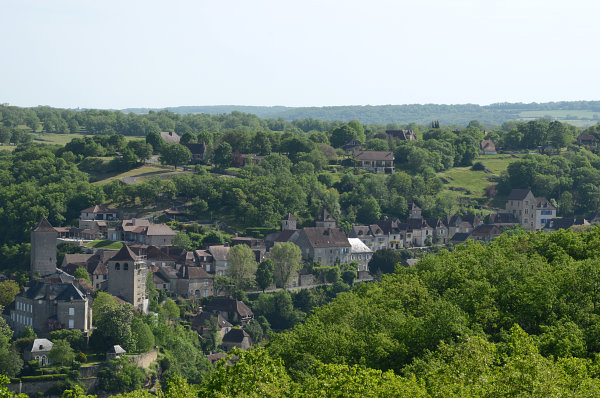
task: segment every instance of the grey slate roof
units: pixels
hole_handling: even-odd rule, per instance
[[[221,311],[226,312],[237,313],[243,317],[253,316],[253,313],[247,305],[241,301],[226,297],[219,296],[214,298],[204,307],[208,311]]]
[[[71,283],[49,283],[41,281],[36,281],[31,287],[24,292],[24,296],[29,299],[36,300],[44,299],[45,300],[58,300],[62,301],[85,300],[86,298],[85,294],[78,289]]]
[[[222,341],[224,342],[237,343],[241,343],[245,337],[250,337],[247,332],[246,332],[242,329],[231,329],[228,333],[224,335]]]
[[[32,353],[41,352],[43,352],[51,350],[53,346],[53,344],[50,340],[43,338],[38,338],[36,339],[35,339],[29,351]]]
[[[394,156],[393,152],[389,151],[354,151],[354,157],[359,160],[375,161],[394,160]]]
[[[308,227],[301,230],[306,236],[312,247],[326,248],[329,247],[351,247],[346,235],[342,229],[333,228]]]
[[[32,231],[37,232],[56,232],[56,231],[45,217],[43,217],[40,221],[36,228]]]
[[[513,189],[510,193],[507,198],[507,200],[524,200],[527,195],[531,192],[529,189]]]
[[[135,261],[136,257],[135,253],[126,245],[123,245],[123,246],[115,256],[110,259],[110,261]]]

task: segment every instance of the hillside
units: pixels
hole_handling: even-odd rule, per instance
[[[262,118],[281,118],[288,121],[298,119],[311,118],[321,120],[338,120],[343,121],[358,120],[362,123],[375,124],[383,124],[394,123],[400,124],[413,123],[427,124],[434,120],[438,120],[443,124],[452,124],[463,125],[472,120],[478,120],[485,124],[492,125],[499,125],[506,121],[517,120],[529,120],[542,117],[547,117],[584,127],[597,123],[600,119],[600,101],[576,101],[564,102],[532,103],[498,103],[485,106],[474,104],[458,104],[454,105],[434,104],[384,105],[309,107],[295,107],[275,106],[271,107],[226,105],[212,106],[190,106],[168,107],[163,109],[180,114],[193,114],[197,113],[218,114],[228,113],[235,111],[254,114]],[[122,112],[147,113],[151,110],[159,110],[148,108],[126,108]]]

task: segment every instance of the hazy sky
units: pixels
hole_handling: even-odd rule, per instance
[[[174,1],[0,0],[0,103],[28,106],[119,108],[225,104],[306,106],[427,103],[468,103],[519,102],[600,99],[599,2],[579,0],[428,0],[368,1],[286,0]]]

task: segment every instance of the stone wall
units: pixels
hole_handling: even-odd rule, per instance
[[[51,388],[55,383],[60,382],[60,380],[55,380],[51,381],[40,381],[15,383],[11,383],[7,385],[9,391],[17,393],[23,393],[29,395],[37,394],[39,392],[45,392]],[[83,378],[79,381],[86,385],[88,390],[92,390],[96,386],[98,379],[94,377],[92,378]]]
[[[154,349],[154,350],[141,354],[128,356],[129,358],[135,362],[138,367],[147,368],[145,369],[149,368],[150,364],[151,364],[157,360],[158,354],[158,349]]]

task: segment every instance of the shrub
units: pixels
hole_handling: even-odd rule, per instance
[[[76,361],[80,362],[78,363],[83,363],[87,362],[87,357],[84,353],[80,351],[77,355],[76,357]]]
[[[485,170],[485,165],[481,162],[475,162],[471,168],[471,170],[476,171],[481,171]]]

